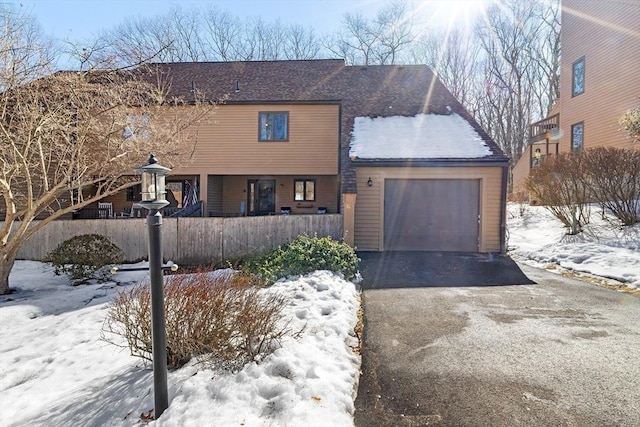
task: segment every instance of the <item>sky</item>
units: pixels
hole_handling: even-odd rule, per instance
[[[269,21],[280,18],[283,23],[296,23],[317,26],[318,30],[331,29],[341,18],[344,13],[364,10],[363,5],[373,1],[357,0],[353,1],[345,0],[226,0],[186,0],[181,2],[161,0],[110,0],[106,1],[88,0],[21,0],[20,4],[36,16],[46,32],[60,38],[76,40],[87,38],[112,27],[128,18],[133,18],[141,16],[150,17],[168,12],[171,8],[177,5],[185,9],[213,5],[238,16],[254,17],[260,16]]]
[[[261,17],[268,21],[280,19],[283,24],[292,23],[314,27],[318,33],[323,34],[337,30],[345,13],[361,13],[367,17],[373,17],[381,6],[387,4],[388,0],[184,0],[179,2],[162,0],[0,0],[0,2],[17,7],[22,7],[35,15],[46,33],[63,40],[82,40],[96,35],[122,22],[126,19],[142,16],[148,17],[166,13],[177,4],[186,9],[213,5],[229,12],[238,17]],[[428,20],[441,24],[455,16],[459,24],[478,12],[486,0],[409,0],[410,6],[414,8],[425,23]]]

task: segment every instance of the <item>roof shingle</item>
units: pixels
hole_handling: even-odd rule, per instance
[[[451,94],[426,65],[392,65],[348,66],[340,59],[316,60],[233,62],[169,63],[153,64],[157,73],[168,86],[168,95],[189,99],[194,88],[203,93],[210,101],[227,97],[226,103],[281,103],[336,102],[342,105],[341,146],[342,192],[355,192],[355,172],[349,157],[349,145],[355,117],[414,116],[418,114],[445,114],[456,113],[467,121],[480,136],[492,153],[489,160],[500,162],[508,161],[496,144],[475,120]]]

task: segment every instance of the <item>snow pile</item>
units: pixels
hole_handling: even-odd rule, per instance
[[[0,391],[2,398],[0,417],[3,426],[36,425],[97,425],[120,426],[139,425],[141,414],[149,414],[153,407],[152,372],[141,360],[130,356],[127,349],[121,349],[100,340],[100,332],[109,302],[120,285],[115,283],[72,287],[65,276],[55,276],[51,268],[39,262],[17,261],[10,279],[13,286],[21,289],[18,293],[0,298],[0,341]],[[296,280],[281,281],[264,291],[290,295],[291,303],[284,309],[289,328],[294,331],[302,331],[299,337],[283,339],[281,347],[258,364],[251,364],[235,374],[205,369],[194,362],[168,375],[170,405],[160,419],[149,424],[167,426],[239,425],[252,426],[293,425],[324,425],[351,426],[361,358],[351,350],[358,342],[354,333],[360,301],[354,285],[329,272],[320,271]],[[146,272],[121,272],[116,277],[128,283],[143,278]]]
[[[396,116],[371,118],[367,117],[356,117],[350,145],[350,158],[373,159],[464,159],[485,157],[493,154],[491,150],[468,122],[457,114],[446,115],[426,114],[419,114],[413,117]]]
[[[289,327],[295,331],[304,331],[301,339],[287,338],[282,343],[282,347],[266,358],[262,363],[249,365],[236,375],[219,375],[209,371],[200,372],[183,383],[182,389],[163,416],[160,425],[197,426],[209,425],[212,420],[225,420],[218,425],[239,425],[256,426],[287,425],[318,426],[322,425],[343,426],[353,425],[354,402],[359,372],[360,358],[351,351],[359,342],[353,333],[357,318],[358,296],[353,285],[328,272],[317,272],[294,281],[277,282],[270,290],[290,296],[293,302],[287,307],[285,317],[290,320]],[[190,412],[188,419],[183,416]]]
[[[640,224],[630,227],[620,227],[614,217],[608,216],[603,217],[599,208],[593,207],[590,222],[580,234],[573,236],[566,235],[566,231],[561,222],[541,206],[526,206],[521,217],[518,205],[513,203],[508,205],[508,215],[507,222],[509,234],[509,246],[510,254],[532,261],[537,265],[556,264],[566,269],[612,279],[631,288],[640,288]]]

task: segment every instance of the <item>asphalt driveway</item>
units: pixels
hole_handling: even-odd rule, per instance
[[[640,365],[637,358],[640,345],[640,298],[505,260],[492,264],[492,260],[477,258],[477,263],[490,263],[496,277],[506,277],[500,270],[502,263],[510,268],[515,267],[526,280],[510,284],[478,276],[478,283],[499,284],[503,286],[473,286],[473,282],[453,280],[446,286],[437,279],[441,273],[431,270],[450,265],[435,254],[429,263],[422,254],[413,259],[376,267],[375,260],[365,259],[363,302],[365,323],[362,373],[356,403],[355,426],[640,426]],[[415,268],[403,279],[402,265]],[[459,263],[471,266],[470,258],[462,256]],[[483,271],[484,267],[474,266],[470,270]],[[425,286],[418,286],[421,274]],[[385,285],[383,277],[393,280]]]
[[[444,252],[359,252],[358,256],[362,259],[359,266],[363,279],[363,288],[370,289],[416,287],[484,286],[523,284],[535,283],[525,276],[514,261],[509,257],[490,254]]]

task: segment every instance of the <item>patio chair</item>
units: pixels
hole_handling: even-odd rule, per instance
[[[130,218],[141,218],[146,216],[145,214],[144,216],[143,208],[139,207],[137,204],[133,204],[130,213]]]
[[[98,205],[98,215],[100,219],[104,219],[113,218],[113,204],[110,202],[99,202]]]

